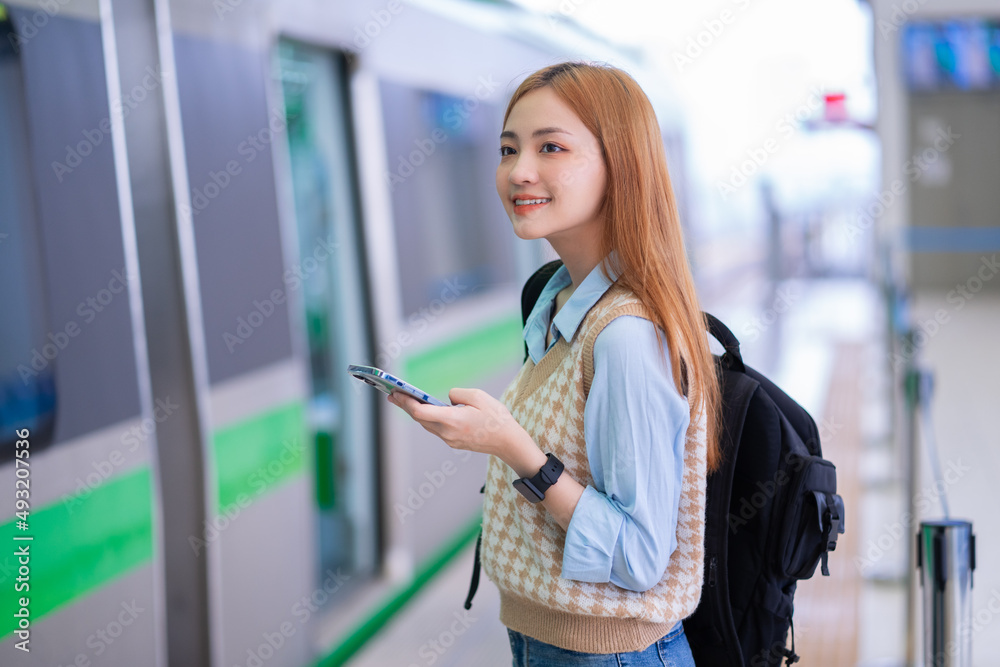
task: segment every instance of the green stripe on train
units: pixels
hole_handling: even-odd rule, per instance
[[[111,582],[153,557],[151,470],[144,467],[104,482],[84,496],[78,495],[30,511],[27,531],[18,530],[16,518],[0,526],[0,543],[12,545],[0,559],[0,640],[10,636],[17,627],[15,613],[19,608],[19,598],[27,596],[33,622]],[[241,501],[240,493],[250,500],[280,485],[303,471],[305,466],[303,407],[296,402],[216,432],[213,438],[219,482],[219,508]],[[14,551],[25,544],[29,547],[29,590],[15,591],[20,564]],[[14,535],[34,537],[32,541],[14,541]]]
[[[244,506],[255,498],[301,474],[306,466],[306,436],[303,403],[295,402],[261,414],[249,419],[216,431],[212,437],[218,483],[218,510],[220,514],[237,504]]]
[[[471,386],[508,365],[520,362],[523,354],[522,322],[519,315],[513,315],[496,321],[462,336],[410,357],[404,363],[404,377],[417,386],[443,399],[451,388],[459,386]],[[395,591],[368,612],[367,616],[334,647],[331,652],[314,663],[312,667],[330,667],[343,664],[370,640],[427,585],[466,547],[473,543],[479,533],[482,519],[478,512],[470,522],[463,526],[433,554],[419,566],[412,580]]]
[[[307,438],[303,403],[295,402],[245,421],[217,430],[213,437],[218,484],[218,511],[222,513],[235,504],[243,504],[304,472],[306,465],[305,447]],[[519,316],[509,316],[410,357],[405,362],[405,377],[427,391],[445,398],[452,387],[468,385],[520,359],[522,352],[521,322]],[[319,485],[320,506],[332,505],[333,490]]]
[[[404,364],[403,378],[425,391],[447,402],[448,391],[455,387],[467,387],[512,363],[516,363],[523,358],[522,322],[518,313],[474,330],[466,334],[409,357]]]
[[[473,544],[480,532],[483,514],[477,512],[471,520],[463,526],[434,553],[429,556],[417,569],[412,580],[391,593],[351,630],[331,652],[314,663],[310,667],[335,667],[342,665],[358,652],[370,640],[426,586],[432,581],[467,547]]]
[[[15,519],[0,526],[0,543],[3,547],[0,563],[0,641],[17,629],[18,620],[13,614],[20,608],[19,598],[28,597],[31,622],[36,622],[54,611],[123,575],[153,558],[153,542],[151,473],[148,466],[110,479],[86,495],[30,511],[27,530],[18,530]],[[29,548],[29,582],[17,581],[22,575],[15,551],[26,544]],[[23,591],[16,591],[14,586],[28,582],[30,589]],[[14,536],[33,536],[32,541],[15,541]]]

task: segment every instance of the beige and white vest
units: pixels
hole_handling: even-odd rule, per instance
[[[501,596],[501,622],[508,628],[561,648],[592,653],[613,653],[642,650],[669,632],[676,623],[693,613],[699,602],[702,583],[706,471],[706,439],[703,415],[698,428],[689,430],[684,457],[684,481],[678,510],[677,547],[660,582],[646,592],[634,592],[609,583],[582,582],[560,578],[566,533],[541,504],[532,505],[511,486],[517,474],[497,457],[490,457],[484,503],[482,563],[485,574],[498,586]],[[593,485],[584,438],[584,407],[593,373],[593,345],[598,333],[617,316],[634,315],[650,319],[642,303],[628,290],[613,284],[584,318],[570,343],[561,337],[536,366],[529,357],[501,399],[544,452],[553,452],[564,464],[566,473],[583,485]]]

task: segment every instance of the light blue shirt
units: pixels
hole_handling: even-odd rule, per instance
[[[632,315],[615,318],[597,337],[594,348],[594,375],[584,412],[584,434],[593,484],[586,487],[567,528],[561,577],[586,582],[608,582],[633,591],[646,591],[662,579],[676,545],[676,528],[683,473],[684,446],[690,417],[687,399],[679,394],[673,380],[668,356],[662,361],[659,346],[667,347],[662,329],[649,321]],[[604,276],[599,265],[592,270],[550,322],[555,295],[572,282],[565,265],[555,273],[544,288],[526,322],[523,334],[531,358],[537,364],[545,353],[545,333],[551,329],[553,345],[561,337],[571,342],[582,320],[612,284]]]

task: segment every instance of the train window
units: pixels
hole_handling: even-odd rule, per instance
[[[3,321],[0,331],[0,462],[13,458],[17,439],[16,430],[28,429],[33,450],[50,439],[55,407],[55,384],[52,360],[75,332],[51,331],[45,317],[46,298],[38,236],[38,225],[30,163],[24,85],[17,43],[18,39],[5,9],[0,5],[0,99],[0,227],[0,311]]]
[[[373,392],[359,391],[345,370],[348,364],[370,357],[361,245],[359,241],[355,175],[348,110],[346,60],[340,55],[283,39],[278,46],[277,68],[286,112],[291,189],[299,245],[296,265],[290,269],[300,283],[301,300],[305,313],[312,392],[309,415],[316,450],[317,498],[320,509],[320,560],[323,568],[342,568],[353,573],[373,573],[378,561],[378,531]]]
[[[494,187],[497,162],[497,138],[502,119],[502,109],[473,95],[459,98],[382,81],[381,90],[388,157],[387,183],[391,191],[404,315],[411,315],[437,298],[448,302],[515,280],[514,237]]]

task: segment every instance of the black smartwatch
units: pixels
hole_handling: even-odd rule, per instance
[[[529,478],[525,477],[513,481],[513,485],[530,503],[538,503],[544,499],[546,491],[557,481],[564,469],[563,463],[552,453],[548,453],[546,462],[535,476]]]

